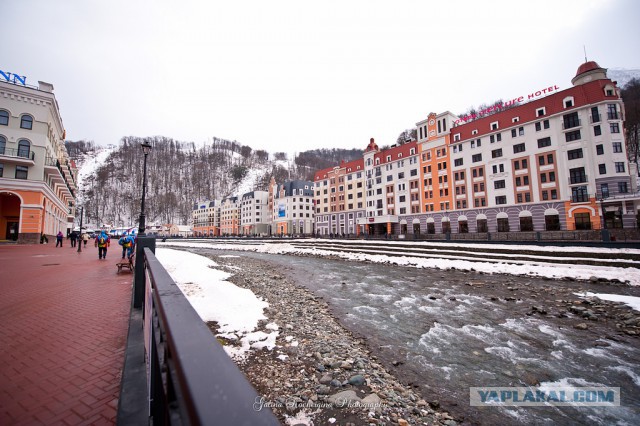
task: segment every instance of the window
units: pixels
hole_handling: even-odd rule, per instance
[[[602,175],[606,174],[606,164],[599,164],[598,166],[599,170],[599,174]]]
[[[400,172],[399,174],[398,172],[398,179],[404,179],[404,172]]]
[[[495,135],[490,135],[490,143],[494,143],[495,141]]]
[[[28,168],[24,166],[16,166],[15,171],[15,178],[18,179],[27,179],[28,175]]]
[[[506,196],[496,196],[495,201],[496,205],[502,205],[507,203],[507,201]]]
[[[612,144],[614,154],[615,153],[622,153],[622,143],[620,142],[613,142]]]
[[[587,181],[587,178],[584,167],[578,167],[580,168],[576,168],[570,169],[570,184],[583,183]]]
[[[545,137],[547,138],[538,139],[537,144],[538,142],[538,148],[543,148],[551,145],[551,141],[550,137]]]
[[[513,137],[514,139],[517,135],[516,129],[512,129],[511,132],[512,139]]]
[[[0,155],[2,155],[5,153],[6,143],[6,139],[2,136],[0,136]]]
[[[21,122],[20,127],[24,129],[28,129],[31,130],[32,128],[33,123],[33,119],[30,115],[26,115],[26,114],[21,116]]]
[[[600,125],[596,125],[595,127],[594,125],[594,136],[599,136],[603,133],[601,131],[601,127]]]
[[[569,142],[581,139],[581,135],[580,130],[576,130],[574,131],[568,132],[565,134],[566,142]]]
[[[504,164],[500,164],[498,165],[494,165],[492,166],[493,174],[502,173],[504,172]]]
[[[461,158],[457,159],[455,159],[454,162],[454,166],[462,166],[463,164],[463,159]]]
[[[564,115],[563,118],[563,129],[568,129],[580,126],[580,121],[577,112],[572,112],[574,113]]]
[[[481,162],[482,160],[482,154],[476,154],[472,156],[472,162]]]
[[[624,173],[625,171],[625,163],[623,162],[615,162],[615,167],[616,173]]]
[[[620,130],[619,123],[610,123],[610,132],[613,133],[620,133]]]
[[[608,104],[607,107],[607,115],[609,120],[619,119],[618,118],[617,108],[615,104]]]
[[[536,110],[536,116],[539,117],[543,116],[545,113],[545,108],[540,108]]]
[[[569,108],[573,106],[573,98],[568,98],[564,100],[564,106],[565,108]]]
[[[502,157],[502,149],[497,149],[492,151],[492,158],[497,158]]]
[[[502,189],[506,187],[505,180],[499,180],[494,182],[494,188],[497,189]]]
[[[535,130],[537,131],[541,131],[541,122],[536,122],[535,125]]]
[[[602,144],[598,144],[597,146],[596,144],[596,151],[597,155],[603,155],[604,153],[603,145]]]
[[[4,110],[0,110],[0,125],[8,125],[9,118],[9,114],[8,112]]]
[[[523,136],[524,134],[524,127],[519,127],[518,132],[519,136]]]
[[[520,217],[520,231],[527,232],[533,231],[533,218],[530,216],[526,217]]]
[[[591,121],[592,123],[599,122],[600,120],[599,111],[597,107],[592,107],[591,110]]]
[[[589,213],[576,213],[574,214],[575,220],[575,229],[578,230],[590,230],[591,228],[590,217]]]
[[[509,225],[508,218],[498,218],[497,221],[497,231],[500,232],[509,232]]]
[[[526,150],[525,143],[519,143],[521,144],[514,145],[513,148],[514,153],[520,153],[525,151]]]
[[[0,164],[0,177],[3,177],[3,170],[4,166],[1,162]]]
[[[608,184],[607,183],[603,183],[602,185],[601,183],[601,197],[603,198],[607,198],[610,196]]]
[[[587,187],[585,186],[577,186],[579,187],[575,187],[571,188],[572,192],[572,202],[588,202],[589,200],[589,196],[587,192]]]
[[[29,141],[23,139],[19,141],[18,146],[18,151],[17,153],[19,157],[29,158],[30,150],[30,145]]]
[[[572,160],[580,158],[583,158],[583,152],[581,148],[579,149],[569,150],[567,154],[568,156],[568,160]]]
[[[499,142],[501,141],[501,133],[497,133],[496,136],[496,141]]]
[[[556,231],[560,230],[560,224],[559,215],[545,215],[545,230],[548,231]]]
[[[628,187],[627,182],[618,182],[618,189],[620,193],[628,193]]]

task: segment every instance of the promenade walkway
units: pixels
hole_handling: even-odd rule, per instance
[[[48,244],[28,245],[0,244],[0,425],[100,425],[115,424],[131,302],[132,274],[125,272],[118,275],[115,264],[121,256],[121,247],[112,244],[106,260],[98,260],[97,250],[90,241],[80,254],[66,240],[63,248],[55,248],[55,240]]]

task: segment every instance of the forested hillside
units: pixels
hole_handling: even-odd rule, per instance
[[[147,159],[147,180],[146,213],[148,222],[189,224],[194,203],[201,200],[219,199],[257,189],[265,190],[272,176],[280,183],[288,179],[312,179],[315,170],[337,164],[343,159],[347,161],[362,155],[361,150],[315,150],[301,153],[289,162],[285,153],[276,153],[274,161],[266,151],[253,149],[233,141],[216,138],[210,143],[198,147],[193,143],[180,142],[168,137],[132,137],[122,137],[119,146],[103,152],[105,159],[93,169],[83,173],[78,204],[84,206],[84,222],[96,224],[109,223],[115,226],[126,226],[136,224],[140,211],[144,154],[140,146],[144,141],[152,145],[152,150]],[[88,141],[67,141],[66,146],[71,158],[77,161],[81,169],[90,163],[103,149]]]

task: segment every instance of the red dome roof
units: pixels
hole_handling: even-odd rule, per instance
[[[580,66],[577,71],[576,76],[576,77],[586,72],[602,68],[594,61],[589,61],[580,65]]]

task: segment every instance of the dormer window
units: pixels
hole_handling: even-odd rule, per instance
[[[495,121],[497,122],[492,122],[491,125],[491,130],[497,130],[499,127],[499,122]]]
[[[572,97],[568,97],[563,100],[564,109],[565,108],[570,108],[574,106],[574,98]]]
[[[474,135],[478,134],[478,130],[477,129],[473,129],[475,130],[472,130],[471,134]]]
[[[411,148],[410,151],[410,155],[415,155],[415,148]]]
[[[512,123],[516,123],[519,122],[519,117],[513,117],[512,119]]]
[[[536,110],[536,115],[537,117],[541,117],[545,115],[546,112],[544,107],[543,107]]]
[[[460,141],[460,134],[458,133],[459,134],[455,134],[454,137],[454,142]]]
[[[387,155],[386,160],[388,162],[392,161],[391,160],[391,155]]]

